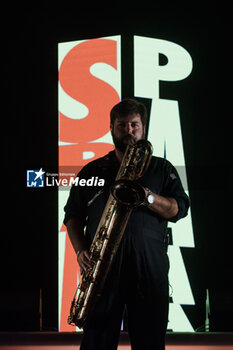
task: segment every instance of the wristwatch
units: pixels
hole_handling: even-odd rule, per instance
[[[154,203],[155,199],[151,190],[147,188],[145,188],[148,192],[148,193],[145,199],[145,205],[148,206],[152,205]]]

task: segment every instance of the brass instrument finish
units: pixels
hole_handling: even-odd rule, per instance
[[[91,267],[83,272],[73,300],[71,304],[70,313],[68,319],[68,323],[83,328],[87,319],[94,308],[98,299],[101,295],[102,290],[113,259],[117,251],[133,208],[138,206],[144,202],[145,198],[145,191],[135,180],[143,176],[149,165],[153,150],[150,142],[146,140],[139,140],[138,142],[128,145],[124,155],[114,183],[110,190],[110,194],[97,229],[89,251]]]

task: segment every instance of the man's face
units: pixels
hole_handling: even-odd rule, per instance
[[[126,117],[122,118],[116,118],[113,125],[111,125],[111,131],[113,139],[114,144],[117,149],[123,153],[124,153],[129,142],[130,138],[133,138],[134,142],[138,142],[137,141],[144,138],[145,130],[145,126],[143,126],[140,115],[135,113],[131,114]]]

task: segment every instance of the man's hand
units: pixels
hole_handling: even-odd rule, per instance
[[[84,229],[83,225],[80,220],[81,219],[75,218],[71,218],[71,220],[70,218],[66,224],[68,233],[68,234],[75,252],[77,252],[77,261],[80,267],[81,271],[86,271],[90,265],[90,257],[87,248],[87,246],[84,233]]]
[[[77,256],[77,260],[81,270],[82,273],[83,269],[85,271],[90,267],[91,267],[90,261],[90,257],[88,251],[86,250],[82,250]]]

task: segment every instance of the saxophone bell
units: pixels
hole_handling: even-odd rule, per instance
[[[111,188],[111,193],[116,200],[121,204],[132,207],[136,207],[142,204],[145,200],[145,192],[142,186],[136,182],[129,180],[126,179],[116,180],[115,182]]]

